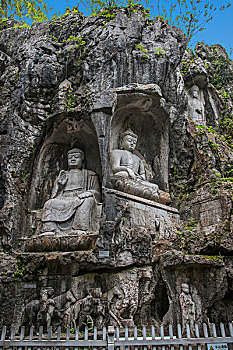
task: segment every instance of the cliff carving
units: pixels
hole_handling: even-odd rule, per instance
[[[31,28],[20,28],[9,22],[0,32],[1,145],[0,174],[0,301],[1,307],[0,328],[4,325],[53,327],[102,326],[112,324],[118,326],[182,324],[183,329],[189,321],[192,329],[199,322],[230,322],[233,318],[233,303],[231,299],[233,275],[233,218],[232,195],[233,164],[232,131],[233,99],[233,64],[220,45],[209,46],[199,43],[194,52],[185,51],[185,38],[181,31],[158,18],[154,22],[147,19],[142,8],[136,6],[132,12],[128,9],[114,9],[109,20],[104,13],[87,18],[74,10],[50,22],[33,24]]]

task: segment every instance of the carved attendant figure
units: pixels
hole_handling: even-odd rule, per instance
[[[113,181],[116,188],[124,192],[125,192],[149,199],[157,201],[158,197],[158,185],[146,181],[144,165],[141,159],[137,155],[133,153],[135,149],[137,141],[138,136],[131,131],[133,130],[127,129],[121,136],[120,149],[113,150],[111,153],[111,159],[112,169],[114,176]]]
[[[100,191],[98,177],[94,172],[83,168],[84,153],[80,149],[76,148],[68,151],[68,171],[61,170],[55,182],[51,198],[45,203],[42,214],[42,234],[57,234],[62,235],[72,233],[79,233],[84,231],[89,232],[95,232],[98,228],[98,216],[100,215],[101,205],[98,201],[100,200]]]
[[[182,311],[182,326],[184,330],[189,322],[189,324],[192,331],[194,329],[195,317],[195,304],[191,297],[190,288],[188,284],[186,283],[182,283],[181,286],[181,293],[179,296],[181,309]]]
[[[205,124],[205,120],[204,113],[205,112],[204,105],[204,99],[201,99],[201,92],[198,86],[196,85],[194,85],[191,89],[191,95],[189,101],[189,112],[192,118],[196,123],[201,124]]]

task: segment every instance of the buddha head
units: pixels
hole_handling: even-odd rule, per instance
[[[192,94],[193,98],[195,98],[199,99],[199,87],[197,85],[193,85],[191,89]]]
[[[81,150],[77,148],[73,148],[75,149],[72,149],[67,152],[68,162],[68,168],[71,169],[78,168],[76,169],[81,169],[83,164],[84,156],[84,152]]]
[[[189,285],[186,283],[182,283],[181,286],[182,293],[183,291],[185,294],[189,294],[190,290]]]
[[[130,151],[132,153],[135,148],[137,143],[138,136],[130,129],[128,129],[122,133],[120,139],[120,148],[124,150]]]

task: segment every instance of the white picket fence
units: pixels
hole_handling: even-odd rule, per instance
[[[140,349],[145,350],[149,349],[154,350],[173,350],[177,349],[181,350],[185,349],[190,350],[194,349],[201,350],[207,344],[219,344],[219,350],[224,350],[229,349],[229,344],[233,344],[233,321],[226,326],[222,323],[217,328],[215,324],[208,325],[204,324],[200,327],[196,324],[193,332],[187,324],[185,333],[179,324],[176,330],[170,325],[167,336],[162,325],[158,331],[154,326],[149,328],[143,327],[141,330],[136,327],[132,329],[127,328],[123,329],[116,328],[112,326],[105,327],[100,331],[95,327],[85,328],[85,331],[80,332],[79,329],[74,330],[68,327],[65,333],[61,332],[61,326],[53,333],[51,326],[46,333],[43,333],[43,327],[40,327],[38,332],[35,332],[33,326],[25,335],[25,327],[22,327],[17,335],[13,326],[10,331],[4,326],[1,332],[0,350],[10,349],[11,350],[15,349],[20,350],[40,350],[44,349],[53,350],[60,350],[61,348],[65,350],[87,350],[91,349],[96,350],[103,349],[114,350],[115,347],[118,350],[123,349],[127,350],[132,349],[138,350]],[[218,335],[216,328],[220,330]]]

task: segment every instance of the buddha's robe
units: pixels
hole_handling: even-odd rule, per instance
[[[96,216],[100,210],[100,203],[97,202],[100,200],[100,191],[98,177],[94,172],[86,169],[72,169],[65,172],[66,177],[65,184],[63,186],[59,183],[60,173],[54,185],[51,198],[45,204],[43,208],[42,217],[43,226],[42,231],[57,231],[74,230],[95,231],[96,227]],[[64,169],[63,172],[63,177],[64,175]]]

